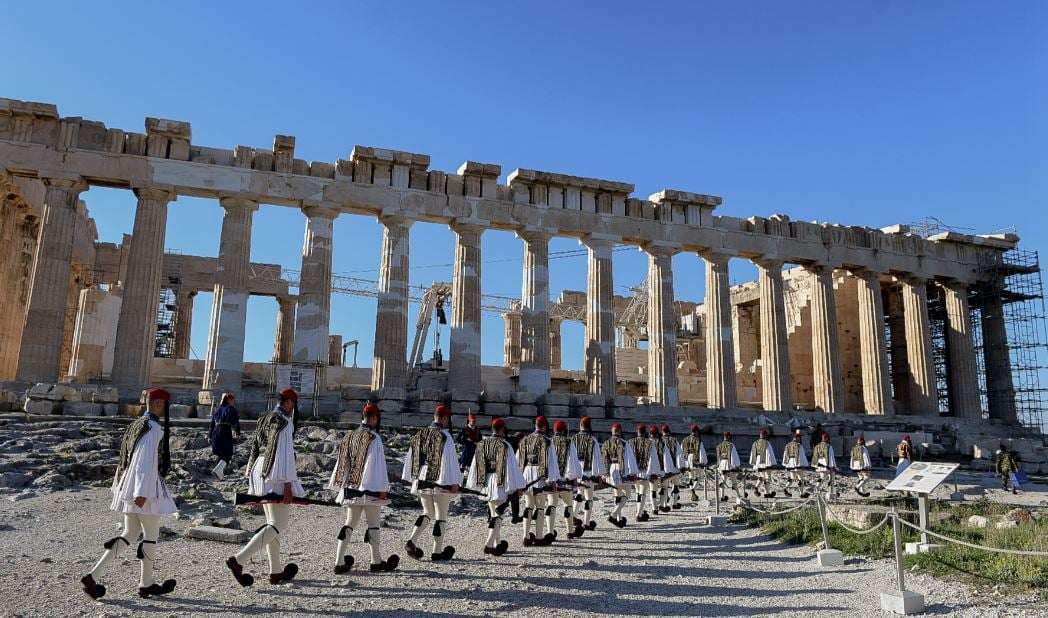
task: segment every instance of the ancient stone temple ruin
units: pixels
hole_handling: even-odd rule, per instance
[[[108,392],[114,409],[135,403],[142,387],[161,383],[177,388],[191,408],[220,390],[273,392],[272,367],[243,362],[247,297],[268,295],[280,303],[273,362],[326,367],[313,395],[322,414],[350,410],[369,398],[407,419],[438,400],[491,415],[587,415],[602,419],[644,417],[729,423],[762,412],[770,417],[930,423],[975,421],[1017,427],[1016,397],[1005,312],[1009,301],[1009,255],[1016,251],[1016,234],[915,234],[902,225],[882,229],[792,220],[786,215],[740,218],[717,215],[721,197],[667,189],[641,200],[627,183],[515,168],[500,185],[501,165],[466,161],[453,173],[429,169],[430,156],[356,145],[348,159],[324,162],[295,159],[295,137],[276,135],[271,147],[214,148],[193,144],[189,122],[147,118],[143,134],[106,127],[102,122],[60,116],[55,105],[0,99],[0,178],[4,245],[0,321],[0,379],[44,392],[57,383],[85,384]],[[341,339],[329,332],[333,221],[338,217],[376,217],[384,229],[371,371],[340,367]],[[450,346],[438,372],[409,353],[409,235],[415,221],[447,224],[455,233],[454,278],[441,297],[449,303]],[[515,232],[523,250],[522,297],[500,308],[505,318],[504,367],[481,367],[481,312],[487,308],[481,286],[481,236],[489,229]],[[260,203],[300,209],[306,232],[300,273],[294,281],[278,266],[249,262],[252,219]],[[217,258],[164,253],[167,207],[181,195],[213,199],[225,212]],[[99,242],[81,195],[91,185],[132,190],[138,199],[132,234],[119,245]],[[589,255],[587,289],[549,298],[549,240],[556,236],[577,238]],[[635,297],[613,295],[613,248],[634,245],[648,256],[648,277]],[[204,290],[215,293],[204,360],[188,360],[193,296]],[[560,323],[566,319],[585,323],[585,371],[578,375],[560,369]],[[705,262],[705,291],[673,277],[673,255],[685,253]],[[760,273],[756,282],[730,286],[729,262],[749,259]],[[676,302],[682,286],[705,302]]]

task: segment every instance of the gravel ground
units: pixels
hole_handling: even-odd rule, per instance
[[[819,569],[810,548],[784,545],[746,527],[701,528],[700,522],[706,512],[693,506],[620,530],[603,523],[579,540],[559,542],[550,547],[523,549],[519,543],[519,526],[506,525],[512,551],[498,559],[481,553],[486,526],[484,518],[468,513],[452,518],[449,537],[458,552],[453,562],[433,564],[404,558],[402,544],[417,512],[409,509],[389,511],[384,549],[402,554],[401,569],[394,573],[370,573],[356,568],[345,577],[331,573],[334,536],[344,520],[342,508],[296,507],[284,546],[302,569],[294,582],[275,587],[261,580],[248,590],[237,586],[221,561],[238,546],[181,538],[189,519],[167,518],[159,549],[160,578],[177,577],[179,589],[166,598],[139,599],[135,593],[138,565],[132,549],[112,564],[103,580],[110,592],[101,602],[91,602],[80,590],[78,581],[98,557],[103,541],[119,533],[118,516],[108,511],[108,491],[91,489],[0,502],[0,584],[9,596],[0,616],[140,615],[276,614],[293,610],[301,616],[364,611],[376,616],[497,615],[750,616],[757,615],[880,616],[879,593],[894,587],[894,563],[850,558],[843,568]],[[1048,616],[1027,597],[1001,599],[923,575],[907,577],[907,586],[925,595],[929,613],[965,616]],[[243,529],[255,529],[263,519],[246,512],[239,514]],[[367,546],[357,541],[351,550],[359,564],[368,562]],[[264,551],[247,568],[257,577],[266,571]]]

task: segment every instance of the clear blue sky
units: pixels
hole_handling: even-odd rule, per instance
[[[152,10],[149,3],[13,3],[6,7],[4,97],[57,103],[61,114],[103,121],[107,126],[142,131],[145,116],[190,121],[194,143],[214,147],[271,146],[274,133],[297,135],[297,157],[332,162],[360,144],[431,154],[432,168],[453,172],[464,159],[502,164],[504,174],[521,167],[631,182],[640,198],[669,187],[724,196],[720,213],[741,216],[785,213],[796,219],[879,226],[937,216],[952,225],[987,232],[1014,225],[1029,248],[1044,249],[1048,182],[1048,4],[1041,2],[730,2],[340,3],[179,3]],[[167,246],[187,253],[217,256],[221,210],[216,203],[184,197],[170,208]],[[264,206],[255,217],[252,259],[299,268],[303,219],[291,209]],[[334,270],[372,278],[379,262],[380,227],[369,218],[342,215],[336,223]],[[520,242],[507,233],[487,233],[483,273],[485,292],[520,295]],[[103,240],[117,241],[132,229],[134,200],[129,192],[95,189],[85,194]],[[374,301],[335,295],[332,331],[361,341],[361,365],[371,365]],[[412,264],[419,266],[451,263],[453,236],[442,226],[417,224],[412,230]],[[254,298],[249,308],[248,360],[270,359],[277,303]],[[702,300],[703,278],[698,257],[683,254],[675,259],[676,288],[683,299]],[[618,290],[642,281],[646,261],[634,251],[616,252],[615,278]],[[552,289],[585,289],[585,259],[555,261]],[[485,316],[483,361],[495,365],[502,357],[502,320]],[[201,294],[195,309],[193,347],[197,356],[205,351],[210,294]],[[564,366],[581,368],[582,327],[565,326]],[[412,282],[450,281],[451,267],[415,268]],[[733,279],[746,280],[753,271],[733,261]],[[551,250],[577,249],[577,243],[561,238]]]

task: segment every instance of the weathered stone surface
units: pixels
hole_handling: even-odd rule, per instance
[[[168,413],[171,418],[190,418],[195,416],[195,410],[193,406],[173,404],[169,406]]]
[[[55,401],[40,399],[28,399],[24,405],[25,411],[29,414],[36,414],[40,415],[57,414],[61,414],[61,404]]]
[[[186,530],[185,535],[186,538],[236,544],[241,544],[250,539],[252,535],[249,531],[213,526],[195,526]]]
[[[68,402],[63,405],[63,415],[72,416],[103,416],[103,405],[98,403],[78,402]]]

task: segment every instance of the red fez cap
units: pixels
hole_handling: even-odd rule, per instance
[[[499,418],[494,418],[491,425],[493,431],[494,430],[497,431],[505,428],[506,424],[505,421]]]
[[[169,392],[163,389],[159,388],[155,388],[148,391],[147,390],[146,397],[147,400],[156,399],[158,400],[169,401],[171,396]]]
[[[903,437],[903,440],[910,440],[910,438],[909,434],[905,434]]]
[[[591,425],[591,419],[589,416],[585,416],[580,419],[580,427],[587,428]]]
[[[690,431],[692,431],[693,432],[698,431],[699,427],[697,424],[692,424],[690,427]]]
[[[858,443],[859,442],[863,442],[864,440],[864,436],[860,434],[857,438]]]
[[[548,426],[548,422],[545,416],[540,415],[535,418],[535,427],[544,426]]]
[[[554,431],[560,432],[563,431],[567,432],[567,425],[563,420],[559,420],[554,423]]]
[[[649,433],[655,433],[659,431],[659,427],[656,425],[651,425],[649,428]]]
[[[612,431],[617,430],[621,431],[622,429],[622,427],[620,423],[614,423],[612,426]]]
[[[471,411],[469,411],[467,417],[467,418],[472,420],[476,420],[477,416],[475,412]]]
[[[829,436],[827,433],[823,433],[821,437],[822,437],[822,440],[829,440]]]
[[[636,429],[638,433],[646,433],[647,431],[647,426],[642,423],[637,425]]]
[[[380,408],[376,405],[372,403],[367,403],[363,410],[363,416],[380,416],[381,412]]]
[[[727,431],[726,430],[723,434],[724,439],[725,438],[729,438],[731,437],[731,433]]]
[[[670,432],[670,426],[667,424],[663,424],[661,428],[662,431],[667,433]]]
[[[768,432],[767,431],[765,428],[760,428],[759,430],[759,434],[763,436],[766,436]]]
[[[236,395],[234,393],[230,392],[226,392],[222,394],[221,398],[224,399],[228,398],[231,399],[235,400],[236,399]]]
[[[284,397],[292,401],[297,403],[298,399],[298,393],[294,389],[290,388],[286,388],[281,390],[279,394]]]
[[[438,405],[435,409],[435,414],[438,416],[451,416],[451,411],[447,406],[443,405]]]

